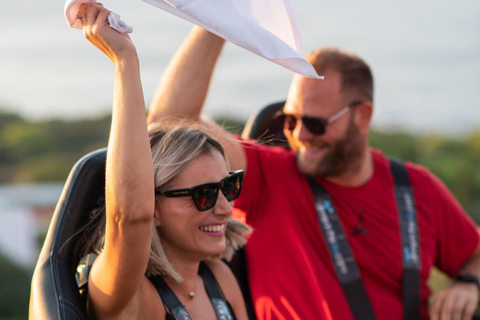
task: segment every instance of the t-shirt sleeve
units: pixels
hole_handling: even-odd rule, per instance
[[[417,174],[411,183],[423,185],[421,193],[425,193],[429,197],[427,202],[431,207],[430,209],[433,215],[432,222],[436,224],[436,228],[437,249],[435,265],[441,270],[451,277],[454,277],[465,262],[473,255],[479,244],[480,239],[478,227],[441,180],[439,179],[428,170],[417,166]]]
[[[251,141],[241,141],[246,154],[247,162],[246,174],[244,180],[240,197],[235,202],[235,209],[233,214],[234,218],[250,223],[254,216],[261,213],[259,209],[264,198],[269,193],[265,190],[275,182],[275,176],[281,175],[285,169],[291,163],[292,155],[289,151],[279,147],[271,147]]]

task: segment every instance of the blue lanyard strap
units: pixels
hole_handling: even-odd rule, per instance
[[[419,241],[418,224],[412,188],[405,166],[398,160],[390,158],[391,171],[395,181],[395,193],[399,216],[400,229],[402,245],[403,283],[404,319],[420,319],[420,271],[421,267]]]
[[[330,254],[336,273],[355,319],[370,320],[376,319],[365,289],[363,285],[357,265],[350,249],[349,243],[337,214],[330,196],[323,186],[318,183],[312,178],[307,177],[314,197],[315,205],[320,226]]]
[[[320,227],[332,260],[338,279],[342,286],[343,290],[355,319],[368,320],[376,319],[367,294],[362,282],[359,270],[351,250],[345,233],[330,196],[324,187],[310,177],[306,177],[312,191]],[[420,319],[420,262],[418,228],[414,199],[410,181],[406,169],[402,163],[397,160],[390,159],[391,171],[395,181],[395,193],[398,211],[402,246],[403,280],[404,319]]]

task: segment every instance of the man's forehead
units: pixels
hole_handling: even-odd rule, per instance
[[[340,86],[341,84],[339,75],[334,73],[330,73],[326,75],[325,80],[320,80],[297,75],[295,75],[292,81],[284,111],[290,113],[318,111],[322,109],[336,108],[337,104],[341,102]]]

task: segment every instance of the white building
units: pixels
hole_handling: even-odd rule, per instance
[[[44,184],[30,184],[8,185],[0,185],[0,253],[6,256],[13,262],[28,269],[32,269],[36,262],[40,248],[39,240],[45,233],[47,229],[56,204],[60,196],[63,187],[63,183],[48,183]]]

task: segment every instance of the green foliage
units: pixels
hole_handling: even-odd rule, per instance
[[[428,168],[445,183],[466,210],[474,219],[478,224],[480,221],[480,130],[472,133],[464,139],[456,138],[458,139],[444,137],[436,135],[417,136],[403,132],[390,133],[386,132],[373,131],[370,135],[370,144],[387,154],[401,159],[406,161],[410,161],[424,166]]]
[[[82,156],[89,152],[107,145],[110,122],[110,116],[96,119],[71,122],[55,120],[36,122],[30,122],[13,115],[0,113],[0,183],[15,182],[64,181],[74,163]]]
[[[37,122],[30,122],[14,114],[0,113],[0,182],[12,182],[61,181],[65,180],[73,164],[82,156],[89,152],[107,145],[110,122],[110,115],[96,119],[73,121],[54,120]],[[462,139],[455,139],[437,135],[426,135],[420,136],[405,132],[389,132],[372,130],[370,137],[371,145],[389,155],[426,166],[446,184],[464,207],[476,221],[480,223],[480,130]],[[232,133],[240,134],[245,123],[230,119],[216,119],[218,123]]]
[[[29,273],[15,265],[5,258],[4,256],[0,255],[0,319],[9,320],[16,320],[27,319],[28,313],[29,294],[31,277]]]
[[[240,135],[245,127],[245,123],[241,122],[237,120],[226,118],[222,119],[219,119],[215,120],[220,126],[229,132],[233,134],[237,134]]]

